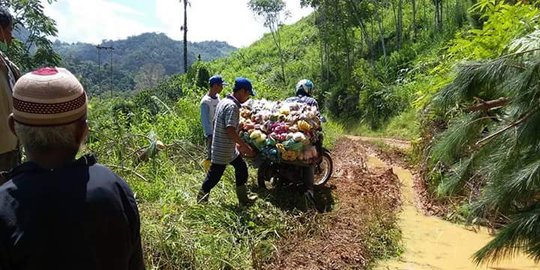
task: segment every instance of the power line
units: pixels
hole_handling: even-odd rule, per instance
[[[98,45],[96,46],[98,53],[98,76],[100,93],[102,89],[101,84],[101,62],[100,51],[103,50],[108,51],[110,56],[110,75],[109,73],[110,79],[110,90],[111,98],[113,95],[113,55],[114,47],[112,46],[104,46]]]

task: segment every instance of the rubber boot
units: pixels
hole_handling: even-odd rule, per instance
[[[314,194],[313,190],[307,190],[306,192],[305,190],[304,196],[307,201],[315,206],[316,206],[316,203]]]
[[[207,193],[202,189],[200,190],[199,191],[197,195],[197,203],[207,203],[209,198],[209,193]]]
[[[240,205],[243,206],[250,205],[254,203],[257,198],[257,195],[253,194],[249,194],[248,196],[248,191],[246,185],[241,185],[243,186],[237,186],[236,188],[236,192],[239,202]]]

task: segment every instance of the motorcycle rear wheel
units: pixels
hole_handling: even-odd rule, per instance
[[[320,186],[325,184],[330,178],[332,174],[333,170],[333,162],[329,151],[325,149],[324,149],[322,154],[321,161],[316,165],[315,170],[314,185],[316,186]]]

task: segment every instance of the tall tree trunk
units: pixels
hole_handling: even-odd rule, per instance
[[[347,26],[347,23],[345,19],[345,16],[338,16],[336,17],[341,17],[340,23],[342,32],[341,34],[344,47],[345,51],[346,61],[345,71],[346,71],[344,78],[347,78],[351,76],[352,70],[352,63],[351,56],[352,58],[351,48],[351,44],[349,34],[351,32]],[[338,10],[337,9],[337,14],[345,14],[342,10],[343,7],[338,3],[336,6]]]
[[[379,31],[380,38],[381,44],[382,49],[384,58],[386,58],[386,50],[384,38],[384,29],[382,23],[382,16],[377,8],[375,8],[375,14],[376,14]]]
[[[372,49],[373,45],[370,34],[367,29],[363,18],[354,2],[354,0],[349,0],[348,2],[350,9],[354,11],[354,16],[358,22],[359,25],[362,33],[362,36],[365,40],[368,47],[368,51],[370,55],[371,60],[374,60],[374,53]]]
[[[398,4],[397,23],[397,33],[398,49],[402,48],[403,38],[403,0],[398,0]]]
[[[416,0],[411,0],[412,6],[412,19],[413,37],[413,41],[415,42],[417,38],[417,34],[416,17],[416,12],[417,14],[416,5]]]
[[[287,80],[285,72],[285,62],[284,55],[281,44],[280,36],[278,31],[279,29],[271,26],[270,28],[272,36],[278,50],[280,61],[281,70],[281,74],[282,80],[285,87],[287,84]]]
[[[444,0],[432,0],[434,1],[435,9],[435,23],[436,31],[440,33],[442,30],[443,24],[442,20],[443,10],[442,5],[443,7],[442,1]]]
[[[183,37],[183,41],[184,67],[184,73],[187,73],[188,68],[187,51],[187,31],[188,33],[187,24],[187,8],[188,2],[187,0],[183,0],[184,6],[184,20],[183,31],[184,29]]]

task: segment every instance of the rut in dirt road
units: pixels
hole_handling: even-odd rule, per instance
[[[306,226],[306,230],[286,235],[278,242],[277,250],[273,259],[258,268],[265,269],[364,269],[371,265],[377,257],[385,256],[387,252],[395,252],[399,233],[395,225],[400,203],[400,197],[399,184],[396,177],[391,170],[371,170],[366,167],[366,148],[360,143],[344,137],[337,144],[332,152],[336,170],[333,177],[328,184],[332,190],[331,194],[336,202],[333,211],[321,214],[314,214],[314,218]]]

